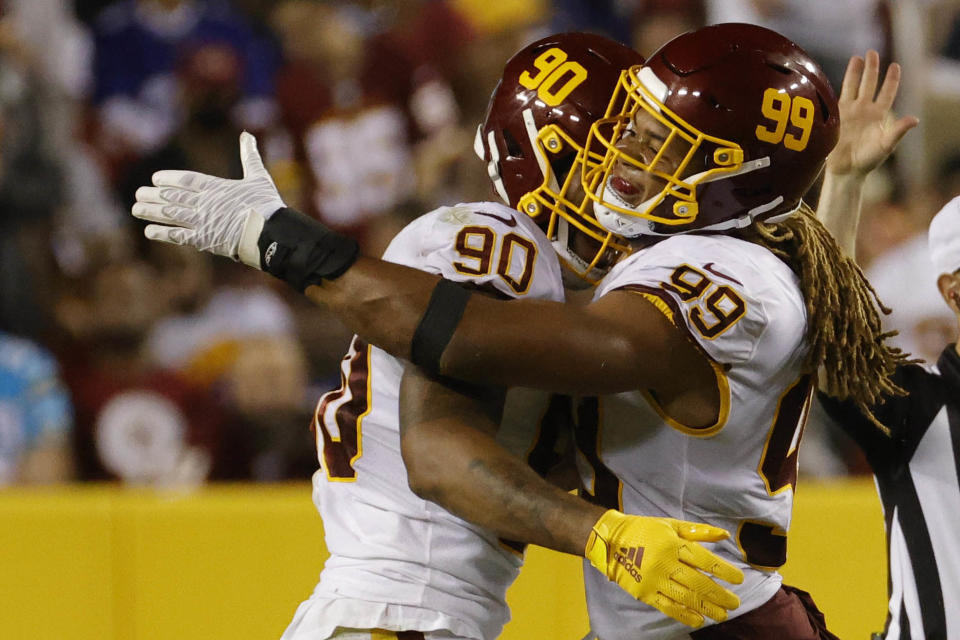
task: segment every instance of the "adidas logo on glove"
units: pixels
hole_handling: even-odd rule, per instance
[[[639,583],[642,578],[638,568],[642,561],[644,551],[644,547],[635,547],[631,548],[621,547],[614,555],[615,561],[624,567],[627,572]]]

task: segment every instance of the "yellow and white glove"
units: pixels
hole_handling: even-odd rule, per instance
[[[594,525],[585,549],[585,556],[593,566],[637,599],[690,627],[699,627],[707,616],[719,622],[727,619],[727,611],[737,608],[741,602],[735,594],[716,583],[709,575],[736,585],[743,582],[743,572],[697,543],[714,542],[727,538],[729,534],[721,528],[673,519],[627,515],[615,510],[608,510]]]

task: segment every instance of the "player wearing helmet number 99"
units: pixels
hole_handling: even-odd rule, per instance
[[[345,253],[349,243],[322,229],[312,231],[308,252],[269,223],[253,235],[262,258],[272,246],[307,255],[308,278],[290,277],[286,267],[272,273],[305,286],[308,297],[336,311],[358,334],[384,349],[441,374],[479,383],[533,386],[556,391],[603,395],[581,401],[577,413],[578,460],[586,498],[628,513],[657,514],[712,524],[732,534],[715,549],[744,572],[744,582],[732,588],[742,602],[732,619],[693,633],[696,638],[770,637],[807,639],[831,637],[807,594],[783,586],[776,569],[784,563],[799,444],[814,377],[821,366],[839,393],[865,406],[896,389],[888,377],[899,356],[884,345],[876,306],[860,273],[800,201],[838,137],[837,101],[819,68],[801,49],[776,33],[751,25],[717,25],[679,36],[659,49],[648,63],[625,71],[605,117],[596,126],[578,167],[590,206],[579,204],[567,212],[631,245],[633,253],[620,259],[598,285],[592,303],[583,307],[526,299],[508,303],[478,295],[468,296],[426,274]],[[688,629],[591,572],[585,572],[591,625],[603,640],[686,637]],[[644,560],[645,551],[608,548],[605,560],[628,571]]]

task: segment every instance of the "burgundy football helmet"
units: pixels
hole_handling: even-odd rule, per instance
[[[606,149],[603,163],[586,165],[582,169],[584,187],[595,202],[594,213],[604,227],[627,238],[645,234],[662,235],[698,230],[720,231],[746,227],[756,219],[774,221],[783,219],[799,209],[801,198],[819,174],[839,135],[839,117],[836,96],[821,69],[800,47],[773,31],[749,24],[721,24],[680,35],[656,51],[646,65],[634,67],[624,73],[606,117],[594,124],[588,145],[596,144]]]
[[[547,233],[563,262],[574,272],[593,283],[603,276],[601,263],[609,260],[611,252],[629,252],[628,244],[597,223],[590,212],[591,204],[580,188],[581,164],[603,160],[603,149],[591,156],[584,148],[592,123],[605,114],[622,72],[645,61],[636,51],[607,38],[587,33],[563,33],[544,38],[525,47],[509,60],[489,102],[486,117],[476,133],[475,152],[486,164],[495,190],[504,201],[534,219]],[[572,251],[569,244],[573,236],[569,225],[597,241],[595,256],[585,258]]]

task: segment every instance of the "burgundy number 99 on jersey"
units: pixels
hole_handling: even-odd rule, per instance
[[[678,295],[683,302],[689,304],[688,318],[691,325],[706,339],[712,340],[734,326],[746,314],[746,302],[731,286],[717,283],[704,272],[689,265],[683,264],[676,268],[671,274],[669,283],[663,283],[662,287]],[[705,268],[710,268],[710,262]]]

